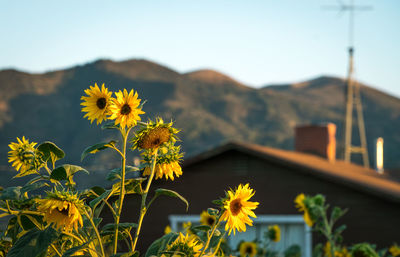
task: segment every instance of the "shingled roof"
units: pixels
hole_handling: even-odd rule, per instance
[[[190,166],[216,156],[230,150],[234,150],[258,157],[272,163],[282,166],[287,167],[300,172],[346,186],[359,191],[377,196],[400,204],[400,183],[389,179],[385,176],[377,174],[374,170],[365,168],[362,166],[338,160],[331,162],[323,158],[310,154],[284,150],[254,144],[238,142],[229,142],[189,158],[184,160],[183,168]]]

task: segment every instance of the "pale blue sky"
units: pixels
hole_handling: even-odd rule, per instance
[[[180,72],[209,68],[220,71],[248,85],[257,87],[272,83],[298,82],[324,74],[345,77],[347,69],[348,13],[340,15],[335,11],[323,10],[322,6],[338,4],[336,0],[196,0],[128,0],[124,1],[76,0],[63,1],[45,0],[0,0],[0,69],[11,67],[30,72],[41,72],[69,67],[93,61],[99,58],[106,58],[118,61],[133,58],[144,58],[160,63]],[[400,0],[357,0],[355,4],[372,5],[374,10],[359,12],[356,16],[355,53],[356,77],[363,82],[400,97]],[[350,0],[342,0],[345,4]]]

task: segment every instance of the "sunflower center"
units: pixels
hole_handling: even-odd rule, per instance
[[[210,217],[207,219],[207,223],[211,226],[214,224],[215,220],[214,218]]]
[[[70,215],[69,214],[69,212],[68,208],[64,208],[61,210],[59,210],[60,213],[66,216]]]
[[[138,146],[141,148],[146,149],[153,149],[158,147],[162,144],[169,141],[170,139],[171,134],[168,128],[162,127],[158,127],[151,130],[146,134],[142,137],[142,139],[138,142]]]
[[[241,210],[242,206],[241,201],[240,199],[237,199],[233,200],[230,204],[230,209],[232,213],[234,216],[238,215]]]
[[[245,253],[250,255],[251,254],[253,253],[253,248],[250,246],[248,246],[247,248],[246,246]]]
[[[99,98],[96,102],[97,107],[100,109],[104,109],[106,106],[107,101],[106,100],[103,96],[102,98]]]
[[[126,115],[130,114],[131,110],[131,106],[130,108],[129,104],[124,104],[121,109],[120,112],[122,115]]]

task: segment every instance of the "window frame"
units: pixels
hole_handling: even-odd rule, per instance
[[[312,229],[305,223],[302,215],[257,215],[257,218],[253,219],[253,225],[260,224],[272,224],[276,223],[281,224],[297,224],[303,226],[304,244],[301,249],[304,249],[304,253],[303,257],[312,257]],[[199,215],[187,214],[189,215],[169,215],[169,220],[172,231],[177,231],[179,222],[180,223],[186,222],[199,223]]]

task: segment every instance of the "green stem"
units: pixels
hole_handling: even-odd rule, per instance
[[[62,255],[60,253],[52,243],[51,246],[53,249],[57,254],[57,255],[61,257]]]
[[[125,195],[125,183],[126,153],[126,147],[128,136],[130,129],[129,127],[128,130],[122,129],[120,131],[122,136],[123,142],[123,147],[121,165],[122,173],[120,190],[120,194],[118,202],[119,203],[116,215],[115,223],[116,225],[114,236],[113,253],[115,254],[117,253],[118,237],[118,227],[119,225],[122,208]]]
[[[75,235],[74,235],[71,233],[64,231],[63,230],[62,234],[66,235],[75,239],[81,244],[85,243],[83,241],[83,240]]]
[[[85,214],[90,222],[95,232],[96,236],[98,240],[102,255],[104,257],[106,256],[104,250],[102,242],[101,237],[97,228],[91,217],[87,212],[85,209]]]
[[[207,231],[207,241],[205,246],[202,250],[199,256],[203,256],[204,253],[207,248],[208,248],[213,235],[220,222],[220,219],[221,215],[222,214],[218,215],[217,219],[213,227],[212,228],[211,234],[210,235]]]
[[[332,228],[329,223],[327,218],[326,211],[322,210],[321,211],[322,215],[325,229],[325,236],[327,237],[328,243],[329,241],[330,247],[331,257],[334,257],[335,244],[333,239],[332,238]]]
[[[155,169],[157,160],[158,150],[157,148],[154,153],[152,165],[151,173],[147,183],[147,185],[142,195],[141,207],[140,212],[138,223],[138,226],[135,233],[133,246],[132,248],[132,252],[134,252],[136,248],[137,243],[141,228],[144,216],[146,214],[147,210],[146,205],[146,201],[149,189],[155,174]]]
[[[220,239],[216,248],[213,254],[213,256],[217,256],[217,253],[219,249],[223,239],[224,239],[225,236],[227,232],[225,231],[223,235]]]

